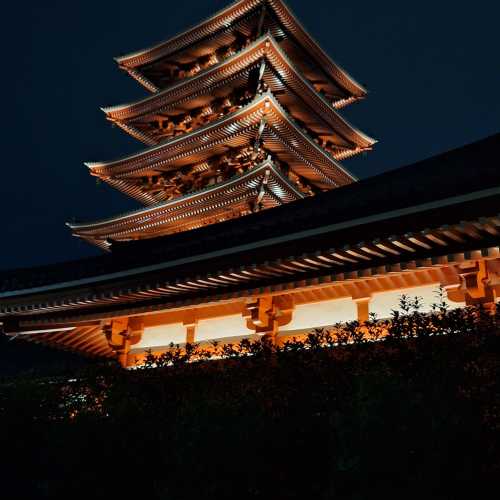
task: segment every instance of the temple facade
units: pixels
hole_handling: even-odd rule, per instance
[[[428,310],[442,286],[451,307],[481,303],[494,306],[500,289],[499,215],[500,177],[495,158],[500,139],[496,136],[449,153],[359,182],[339,162],[373,148],[375,141],[340,117],[339,109],[366,97],[366,90],[326,55],[280,0],[241,0],[195,27],[160,45],[116,59],[120,67],[151,92],[149,96],[135,103],[103,108],[107,119],[144,144],[139,153],[113,161],[87,163],[90,174],[140,202],[141,209],[92,222],[69,223],[74,235],[106,251],[102,256],[54,266],[0,274],[0,326],[7,335],[99,357],[117,358],[124,367],[139,365],[146,352],[162,353],[173,344],[224,342],[267,336],[275,343],[344,321],[367,321],[369,313],[388,318],[402,293],[421,297]]]

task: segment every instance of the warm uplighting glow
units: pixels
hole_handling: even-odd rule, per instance
[[[166,347],[173,343],[174,344],[184,344],[186,341],[186,327],[182,323],[166,325],[145,328],[144,333],[140,342],[134,346],[135,350],[140,348],[145,349],[157,347]]]
[[[247,328],[244,318],[240,315],[234,315],[226,317],[199,321],[196,330],[195,341],[198,342],[233,337],[238,337],[251,335],[255,333]]]
[[[331,300],[315,303],[300,305],[296,307],[291,323],[280,329],[280,331],[292,331],[327,326],[340,322],[345,322],[352,321],[357,319],[357,310],[356,305],[350,297],[345,299]]]
[[[370,313],[375,313],[379,319],[389,318],[394,310],[399,309],[399,304],[402,294],[406,295],[410,301],[414,301],[417,296],[421,300],[422,304],[421,313],[429,313],[432,309],[432,305],[440,301],[438,298],[439,285],[432,285],[403,290],[398,290],[375,294],[370,304]],[[446,296],[445,301],[450,309],[464,307],[466,303],[458,303],[450,301]]]

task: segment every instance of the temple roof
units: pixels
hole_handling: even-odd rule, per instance
[[[299,288],[306,283],[341,282],[358,277],[368,278],[411,269],[433,269],[475,258],[498,258],[500,239],[500,172],[496,164],[500,134],[463,148],[320,195],[268,211],[192,231],[138,242],[113,244],[113,254],[41,268],[0,273],[0,315],[6,323],[23,318],[16,328],[33,330],[35,325],[44,325],[48,328],[125,314],[136,314],[196,303],[254,294],[261,290],[269,292],[283,290],[284,282]]]
[[[92,223],[68,224],[75,235],[105,249],[111,245],[111,241],[132,240],[142,238],[150,238],[177,232],[191,230],[210,223],[222,221],[231,217],[231,213],[238,209],[248,209],[249,201],[258,199],[263,209],[274,207],[304,198],[304,196],[270,160],[266,160],[260,165],[239,176],[234,177],[227,181],[155,206]]]
[[[190,165],[201,163],[216,155],[225,153],[230,149],[254,143],[257,138],[262,141],[263,146],[280,160],[286,162],[295,173],[322,189],[329,189],[350,183],[356,180],[339,163],[308,136],[287,113],[271,93],[265,93],[241,109],[191,133],[180,136],[135,154],[116,161],[87,164],[93,174],[106,180],[124,181],[117,187],[126,193],[137,197],[135,185],[129,181],[145,175],[154,175],[159,172],[172,171]]]
[[[49,345],[66,351],[78,353],[88,357],[110,358],[114,358],[115,354],[110,346],[102,329],[102,326],[99,321],[73,327],[40,328],[26,329],[14,336],[32,342],[36,344]]]
[[[111,267],[101,275],[78,280],[69,266],[65,266],[66,280],[47,286],[1,294],[0,318],[12,316],[23,318],[23,328],[31,328],[35,325],[64,325],[126,315],[135,315],[266,294],[277,294],[309,287],[354,281],[368,281],[393,274],[436,269],[479,259],[500,260],[500,215],[486,216],[481,214],[493,213],[488,203],[500,204],[500,189],[496,188],[496,195],[479,197],[466,203],[462,200],[443,200],[434,208],[422,206],[410,207],[398,216],[379,214],[371,220],[371,229],[363,230],[367,221],[350,220],[345,223],[319,227],[314,231],[298,231],[281,238],[258,239],[251,244],[238,244],[215,251],[207,249],[195,254],[188,253],[153,264],[146,264],[149,259],[144,253],[135,266],[113,274]],[[455,223],[456,217],[465,217],[469,212],[469,218]],[[159,252],[151,249],[152,256],[158,258]],[[194,246],[203,244],[195,238]],[[116,258],[127,257],[118,253]]]
[[[328,136],[339,134],[347,145],[363,149],[370,148],[376,141],[352,126],[335,111],[330,103],[303,77],[301,73],[289,59],[272,36],[267,34],[226,60],[201,72],[195,76],[184,80],[158,93],[131,104],[102,108],[108,118],[140,140],[151,145],[159,143],[159,139],[143,131],[133,124],[161,114],[171,114],[187,112],[209,103],[226,86],[230,85],[234,87],[247,85],[250,72],[258,69],[264,58],[268,66],[263,76],[265,81],[281,103],[286,106],[291,115],[308,125],[320,135]]]
[[[248,18],[250,13],[255,12],[265,6],[277,21],[277,25],[268,27],[277,36],[289,38],[300,45],[302,49],[331,80],[344,89],[347,94],[356,97],[362,97],[366,96],[366,90],[340,67],[332,61],[306,31],[284,3],[280,0],[240,0],[221,11],[200,24],[169,40],[149,48],[116,58],[119,65],[125,69],[135,78],[150,90],[155,91],[160,89],[144,74],[144,68],[162,59],[169,58],[182,51],[189,49],[194,52],[201,41],[207,41],[208,45],[212,45],[215,38],[226,39],[232,25]]]

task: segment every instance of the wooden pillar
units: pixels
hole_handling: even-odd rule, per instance
[[[189,312],[185,317],[183,321],[183,324],[186,329],[186,344],[194,344],[196,340],[196,328],[198,320],[193,312]]]
[[[128,337],[124,337],[124,341],[122,346],[120,350],[118,351],[117,352],[118,356],[118,360],[123,369],[128,367],[128,361],[130,350],[130,341]]]
[[[115,319],[103,326],[103,330],[106,336],[109,345],[115,354],[121,366],[125,368],[129,366],[129,356],[131,347],[139,342],[142,337],[144,328],[142,316],[132,318],[121,318]]]
[[[132,360],[130,353],[131,348],[142,340],[144,332],[144,317],[140,316],[141,317],[135,317],[129,318],[127,342],[128,342],[127,351],[127,358],[123,360],[127,363],[121,366],[127,367],[135,364],[135,359],[132,355]]]
[[[357,308],[357,320],[361,325],[369,320],[370,308],[369,308],[372,297],[367,295],[366,297],[354,298],[353,299],[356,304]]]
[[[195,343],[196,325],[186,325],[186,344],[193,344]]]

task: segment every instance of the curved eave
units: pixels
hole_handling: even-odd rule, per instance
[[[233,203],[242,203],[257,196],[261,189],[269,199],[269,203],[279,205],[304,198],[304,196],[269,159],[260,165],[242,175],[236,176],[227,181],[200,191],[186,195],[170,201],[110,218],[90,223],[79,224],[71,223],[67,224],[75,235],[101,247],[110,245],[107,240],[111,239],[130,239],[146,231],[167,233],[170,228],[172,233],[177,227],[183,225],[182,219],[193,216],[202,217],[221,208],[225,210],[230,209]]]
[[[115,58],[118,64],[144,85],[141,79],[145,78],[140,71],[141,67],[159,60],[198,42],[207,37],[229,26],[253,10],[264,4],[271,8],[284,27],[302,44],[306,51],[314,55],[320,67],[335,81],[340,83],[342,87],[354,96],[360,98],[366,96],[367,90],[331,59],[312,38],[286,5],[280,0],[240,0],[206,20],[177,36],[167,41],[148,48]]]
[[[272,35],[266,34],[244,49],[226,60],[194,76],[158,93],[136,102],[102,109],[109,120],[115,122],[128,133],[150,145],[157,143],[155,139],[137,129],[131,124],[127,122],[141,117],[161,112],[172,111],[178,106],[200,95],[206,95],[209,91],[234,78],[249,67],[255,64],[265,56],[267,61],[284,82],[292,88],[311,108],[311,113],[315,113],[335,131],[360,148],[371,148],[377,141],[362,132],[339,115],[328,101],[314,89],[310,82],[305,79],[281,48]]]
[[[303,168],[311,170],[332,188],[357,180],[298,127],[296,123],[281,106],[272,93],[265,93],[240,110],[191,133],[180,136],[138,153],[116,161],[105,163],[86,163],[93,175],[106,179],[111,177],[124,178],[136,176],[146,171],[159,170],[160,165],[164,168],[168,164],[181,158],[184,160],[193,155],[200,155],[202,151],[206,152],[216,144],[223,144],[249,127],[253,127],[266,117],[270,121],[273,116],[277,117],[286,125],[287,131],[294,137],[281,139],[281,143],[290,153],[303,162]]]
[[[214,252],[204,255],[187,255],[175,260],[139,267],[132,267],[119,272],[102,274],[84,279],[61,282],[35,289],[28,289],[4,295],[4,300],[0,304],[0,317],[27,317],[26,328],[60,329],[64,332],[64,326],[72,327],[78,322],[100,321],[126,315],[151,314],[151,312],[203,303],[262,294],[262,277],[277,276],[281,280],[274,285],[266,283],[266,291],[282,293],[284,282],[300,289],[305,286],[359,280],[365,281],[373,277],[392,275],[419,269],[436,270],[443,267],[455,268],[465,261],[500,259],[500,247],[491,241],[491,223],[498,229],[498,217],[488,217],[422,231],[395,233],[390,238],[363,239],[358,242],[326,249],[321,247],[296,256],[296,243],[303,237],[311,238],[310,232],[291,233],[284,237],[260,240],[253,244],[225,248],[214,256]],[[224,264],[177,278],[173,275],[162,277],[162,272],[187,265],[194,265],[215,257],[224,258]],[[260,251],[260,257],[240,266],[230,257],[243,251]],[[262,250],[278,243],[282,245],[283,251],[279,259],[265,260]],[[305,272],[320,272],[319,277],[305,280]],[[449,237],[450,232],[461,234],[462,244]],[[351,220],[348,227],[360,227],[357,220]],[[113,306],[115,310],[102,312],[99,308]],[[147,300],[163,298],[153,306]],[[319,233],[334,228],[317,228]]]
[[[40,328],[9,333],[8,336],[37,344],[45,345],[66,351],[78,353],[86,355],[90,357],[104,357],[111,358],[115,355],[108,342],[100,324],[69,327]]]

